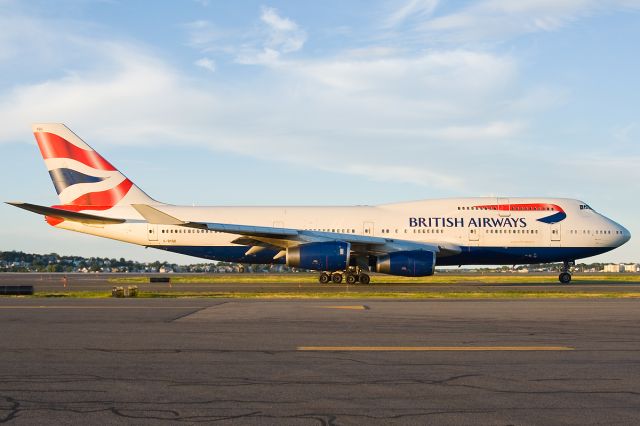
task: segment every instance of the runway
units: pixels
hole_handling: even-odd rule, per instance
[[[629,292],[640,293],[640,274],[625,274],[624,277],[638,277],[633,281],[594,279],[582,279],[578,273],[570,285],[562,285],[555,281],[555,275],[552,282],[543,282],[543,278],[549,279],[549,275],[540,275],[540,282],[522,282],[523,274],[517,274],[508,276],[497,274],[493,283],[492,277],[478,276],[478,280],[473,280],[474,275],[469,274],[470,280],[444,284],[430,281],[430,277],[426,277],[423,283],[392,283],[384,281],[389,278],[384,275],[373,275],[372,285],[320,284],[304,275],[300,275],[300,280],[290,279],[280,282],[256,279],[256,274],[228,274],[228,281],[224,275],[211,275],[211,282],[185,283],[148,283],[148,277],[152,275],[128,274],[90,274],[2,273],[0,277],[0,285],[33,285],[36,293],[59,293],[80,291],[107,292],[117,285],[128,285],[111,281],[118,278],[145,277],[144,283],[135,283],[141,291],[169,293],[176,292],[201,293],[229,293],[233,292],[256,293],[284,292],[295,293],[313,293],[318,291],[332,293],[355,292],[378,293],[445,292],[546,292],[621,293]],[[252,278],[251,282],[239,282],[246,277]],[[194,274],[196,278],[202,274]]]
[[[485,424],[638,424],[640,416],[640,299],[556,300],[409,301],[351,300],[274,301],[207,299],[85,299],[1,298],[0,420],[18,424],[103,424],[196,423],[292,425]]]

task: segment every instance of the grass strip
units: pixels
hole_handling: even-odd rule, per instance
[[[495,284],[545,284],[558,282],[557,274],[533,275],[520,275],[512,274],[508,275],[444,274],[438,274],[427,277],[400,277],[381,275],[372,275],[372,282],[378,284],[415,284],[434,285],[468,283]],[[172,284],[221,283],[238,284],[293,283],[317,283],[317,274],[220,274],[216,275],[188,276],[170,275]],[[573,282],[586,284],[608,282],[640,283],[640,274],[621,275],[616,274],[608,275],[591,275],[573,274]],[[114,284],[142,284],[149,283],[149,276],[137,276],[133,277],[123,277],[109,278],[108,282]]]
[[[321,292],[308,292],[302,293],[288,292],[177,292],[139,292],[137,298],[214,298],[237,299],[297,299],[301,300],[310,299],[413,299],[417,300],[434,299],[578,299],[582,298],[589,299],[601,298],[612,299],[633,299],[640,298],[640,292],[574,292],[558,291],[536,292],[509,291],[489,292],[476,291],[472,292],[341,292],[337,293]],[[59,292],[37,293],[32,296],[6,296],[8,297],[37,298],[111,298],[111,292],[93,292],[72,291],[68,292]]]

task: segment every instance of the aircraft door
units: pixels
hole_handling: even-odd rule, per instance
[[[479,245],[479,229],[475,228],[470,228],[468,232],[468,236],[469,244],[471,245],[475,245],[475,246]]]
[[[511,208],[510,207],[510,203],[509,198],[505,198],[499,197],[497,199],[498,208],[498,212],[500,217],[509,217]]]
[[[363,225],[363,235],[369,236],[373,236],[374,234],[374,223],[372,222],[364,222]]]
[[[147,227],[147,232],[148,240],[151,241],[157,241],[158,239],[158,232],[157,227],[159,227],[155,224],[148,224]]]
[[[550,227],[550,231],[551,233],[550,238],[552,242],[557,242],[561,241],[561,227],[560,223],[552,223]]]

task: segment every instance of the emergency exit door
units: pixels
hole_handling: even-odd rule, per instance
[[[363,235],[372,236],[374,235],[374,223],[372,222],[364,222],[363,225]]]
[[[555,241],[557,242],[561,241],[561,224],[559,223],[553,223],[555,224],[551,224],[550,229],[551,234],[550,237],[551,241]]]
[[[151,241],[156,241],[158,240],[157,229],[158,226],[154,224],[148,224],[147,229],[148,227],[147,232],[148,240]]]

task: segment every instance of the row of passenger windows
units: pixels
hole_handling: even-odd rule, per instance
[[[519,229],[486,229],[485,232],[488,233],[510,233],[537,234],[539,230]],[[413,233],[433,233],[440,234],[444,233],[444,229],[419,228],[417,229],[413,229]],[[389,233],[389,230],[382,230],[381,233]],[[476,229],[470,229],[470,233],[475,233]],[[407,233],[407,231],[405,228],[404,232]],[[396,229],[396,233],[398,232]]]
[[[601,230],[570,230],[569,233],[572,234],[590,234],[592,233],[596,235],[609,235],[614,234],[618,235],[622,234],[622,231]]]
[[[162,228],[161,233],[217,233],[217,231],[198,229],[185,229],[179,228],[181,229],[170,229],[166,230]],[[152,233],[152,230],[149,230],[149,233]]]
[[[537,234],[539,230],[519,229],[486,229],[484,232],[492,234],[510,233],[521,234]],[[571,235],[583,234],[587,235],[593,233],[594,234],[601,235],[622,234],[622,231],[600,230],[568,230]],[[217,231],[198,229],[190,229],[162,229],[161,233],[218,233]],[[312,231],[355,234],[356,233],[355,229],[327,229],[311,229]],[[439,234],[444,233],[444,229],[419,228],[421,229],[413,229],[413,233],[432,233]],[[388,234],[392,232],[388,229],[382,229],[381,234]],[[369,233],[367,228],[364,233]],[[395,232],[397,235],[398,231],[396,228]],[[403,233],[407,233],[406,228]],[[151,229],[148,233],[152,233]]]
[[[217,231],[198,229],[186,229],[181,228],[177,229],[162,229],[161,233],[203,233],[218,233]],[[499,230],[487,229],[486,233],[538,233],[538,230]],[[434,234],[440,234],[444,233],[444,229],[419,228],[420,229],[413,229],[413,233]],[[340,233],[350,233],[354,234],[356,233],[355,229],[309,229],[313,231]],[[387,234],[391,233],[391,229],[382,229],[381,234]],[[403,233],[407,233],[407,229],[405,229]],[[395,232],[397,235],[398,231],[396,228]],[[368,228],[364,233],[368,233]],[[150,228],[149,233],[153,232]],[[475,230],[471,230],[472,233]]]
[[[487,229],[486,231],[487,233],[496,234],[508,233],[509,234],[538,234],[538,230],[522,229]]]
[[[554,211],[551,207],[527,206],[510,206],[502,210],[517,211]],[[457,209],[460,210],[484,210],[482,211],[491,210],[495,210],[495,211],[499,210],[497,206],[477,206],[479,207],[471,206],[458,206]]]
[[[348,233],[355,234],[355,229],[336,229],[334,228],[330,229],[326,228],[328,229],[306,229],[308,230],[322,232],[342,233]]]

